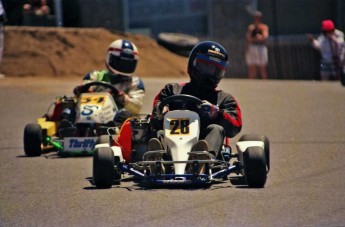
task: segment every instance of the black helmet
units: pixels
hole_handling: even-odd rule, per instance
[[[204,41],[196,45],[192,50],[189,56],[188,67],[188,73],[191,79],[191,82],[200,85],[204,87],[216,87],[224,75],[228,62],[228,54],[224,47],[217,43],[212,41]]]

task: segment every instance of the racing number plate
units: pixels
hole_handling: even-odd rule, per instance
[[[85,104],[94,104],[103,105],[107,98],[107,96],[103,95],[99,96],[96,95],[89,97],[82,97],[80,101],[80,103]]]
[[[170,135],[188,135],[190,132],[190,119],[188,118],[172,118],[174,119],[169,119],[170,121]]]

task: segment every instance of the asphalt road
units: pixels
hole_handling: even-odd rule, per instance
[[[345,88],[336,82],[239,80],[224,79],[221,83],[221,88],[232,93],[236,97],[242,109],[244,124],[241,134],[256,133],[267,135],[271,143],[271,168],[265,188],[255,189],[234,185],[227,181],[204,188],[181,189],[177,188],[170,189],[162,188],[146,189],[129,180],[108,189],[96,189],[89,182],[92,175],[92,157],[76,158],[60,158],[54,153],[49,153],[39,157],[29,158],[24,155],[23,146],[23,130],[26,124],[32,122],[44,113],[56,96],[65,94],[70,95],[73,88],[80,80],[68,80],[9,79],[0,80],[0,129],[0,226],[345,226]],[[150,112],[153,98],[160,88],[172,79],[144,79],[147,91],[143,113]],[[238,136],[231,140],[234,144]]]

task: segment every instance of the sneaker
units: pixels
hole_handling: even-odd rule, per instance
[[[151,138],[153,139],[150,139],[148,143],[147,148],[148,151],[152,151],[163,150],[163,147],[160,141],[156,138]]]
[[[199,140],[196,144],[194,144],[191,150],[192,153],[190,154],[189,159],[190,160],[194,160],[192,159],[199,160],[209,160],[210,158],[210,156],[208,152],[208,145],[207,141],[203,140]],[[205,164],[199,164],[198,174],[202,174],[205,173],[206,167],[205,169]],[[190,165],[188,165],[188,171],[192,171],[192,166]],[[192,154],[194,152],[198,152],[198,154]]]
[[[156,138],[151,138],[148,143],[147,148],[148,153],[144,154],[144,160],[148,161],[152,161],[163,160],[163,153],[154,153],[154,152],[155,151],[159,151],[163,150],[163,147],[160,141]],[[152,174],[156,174],[156,165],[154,164],[150,164],[150,171]],[[164,173],[165,171],[164,165],[162,165],[162,168],[161,173]],[[153,153],[149,153],[152,152],[153,152]]]
[[[200,140],[195,144],[194,144],[191,150],[191,152],[202,151],[208,151],[208,144],[206,140]]]

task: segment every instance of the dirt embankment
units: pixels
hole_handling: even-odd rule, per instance
[[[135,43],[139,50],[140,57],[137,69],[135,74],[142,77],[168,77],[189,78],[186,72],[187,58],[179,56],[170,52],[157,44],[155,40],[145,36],[135,34],[113,33],[105,29],[99,28],[88,29],[66,28],[26,27],[11,27],[9,26],[5,28],[5,43],[3,60],[0,72],[6,75],[6,77],[42,76],[49,77],[82,77],[91,70],[99,70],[105,68],[105,58],[108,45],[113,41],[117,39],[127,39]]]

